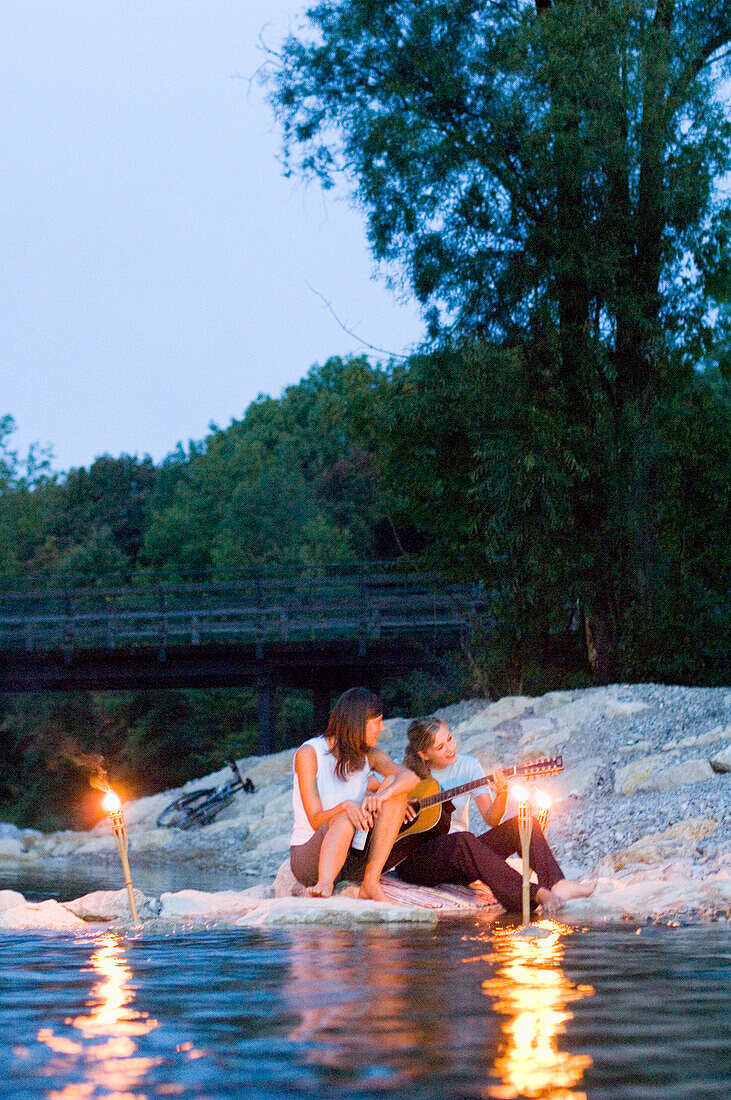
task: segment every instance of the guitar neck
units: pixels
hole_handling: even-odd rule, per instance
[[[441,790],[434,794],[417,800],[420,810],[448,801],[453,798],[465,794],[494,783],[496,777],[492,774],[484,777],[447,790]],[[554,773],[563,769],[562,757],[558,756],[550,760],[545,760],[535,764],[519,765],[504,770],[503,775],[507,779],[517,776],[529,777]]]
[[[448,790],[441,790],[435,794],[419,800],[419,805],[422,809],[445,802],[454,797],[469,793],[494,782],[494,774],[472,781]],[[513,767],[504,771],[505,778],[515,777],[519,771],[518,767]]]

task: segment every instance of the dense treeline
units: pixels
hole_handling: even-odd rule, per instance
[[[407,568],[434,567],[450,580],[482,579],[491,595],[491,630],[476,637],[471,652],[455,656],[449,681],[438,684],[421,675],[385,688],[392,707],[421,711],[465,692],[535,691],[596,681],[582,605],[582,551],[556,466],[556,442],[550,423],[538,425],[522,394],[518,353],[472,345],[413,358],[403,365],[373,366],[363,358],[330,360],[277,398],[263,398],[250,405],[242,419],[156,464],[147,458],[105,456],[65,475],[53,473],[41,455],[22,462],[12,450],[12,421],[3,422],[0,538],[5,584],[19,576],[77,573],[90,576],[135,570],[163,570],[175,575],[194,570],[279,563],[345,561],[403,557]],[[17,696],[3,700],[3,777],[0,783],[0,817],[47,826],[95,812],[84,774],[64,755],[67,744],[103,754],[118,781],[137,794],[164,788],[217,767],[229,755],[254,751],[257,699],[248,691],[179,691],[175,692]],[[728,622],[726,604],[729,389],[717,367],[708,367],[661,407],[654,539],[659,550],[647,605],[625,608],[621,674],[624,679],[722,683]],[[280,700],[279,744],[295,743],[309,728],[312,707],[305,696],[290,692]],[[534,504],[535,493],[552,494],[553,522]]]
[[[12,450],[12,421],[6,417],[0,442],[0,573],[9,584],[16,576],[79,574],[94,577],[137,570],[163,571],[174,576],[199,570],[303,562],[363,561],[395,557],[417,543],[408,523],[395,530],[389,514],[391,496],[378,469],[379,403],[389,372],[360,359],[327,361],[278,399],[263,398],[250,405],[242,419],[156,464],[148,458],[102,456],[87,469],[75,469],[64,475],[51,473],[46,455],[31,455],[24,462]],[[68,760],[67,745],[103,754],[115,777],[138,795],[171,786],[220,766],[232,754],[244,755],[255,748],[257,704],[253,691],[231,691],[18,696],[4,701],[0,817],[47,825],[65,821],[70,806],[83,807],[86,801],[86,776]],[[303,693],[284,693],[277,704],[279,745],[299,742],[311,730],[312,701]],[[390,702],[428,707],[455,694],[464,682],[456,670],[452,691],[416,674],[407,685],[386,686]]]

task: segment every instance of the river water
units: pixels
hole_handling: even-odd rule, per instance
[[[688,1100],[729,1097],[729,925],[671,927],[551,924],[552,936],[532,943],[516,937],[516,925],[476,918],[440,922],[436,927],[338,929],[165,931],[160,928],[122,933],[0,933],[0,1096],[14,1098],[141,1100],[145,1098],[304,1097],[348,1098],[409,1097],[550,1098],[554,1100],[653,1098]]]

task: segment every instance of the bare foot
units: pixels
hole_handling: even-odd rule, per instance
[[[359,890],[358,896],[362,899],[393,903],[393,899],[389,898],[380,885],[380,879],[373,882],[364,879]]]
[[[556,914],[562,907],[564,903],[562,898],[551,890],[540,887],[537,892],[536,899],[540,906],[542,916],[549,917]]]
[[[573,880],[561,879],[551,888],[551,892],[563,901],[569,900],[573,898],[590,896],[595,890],[597,883],[597,879],[595,878],[584,882],[577,882]]]
[[[306,893],[312,897],[321,897],[326,898],[331,896],[333,892],[334,886],[334,882],[318,882],[315,886],[307,888]]]

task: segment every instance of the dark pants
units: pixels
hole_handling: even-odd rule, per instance
[[[443,883],[467,884],[479,879],[491,889],[497,900],[508,912],[520,912],[522,907],[522,875],[505,862],[508,856],[521,851],[518,823],[518,818],[512,818],[480,835],[467,832],[456,832],[441,836],[425,835],[424,840],[420,837],[405,860],[397,866],[396,871],[403,880],[414,884],[433,886]],[[538,886],[530,884],[531,903],[535,906],[538,887],[549,889],[564,876],[537,822],[533,819],[530,846],[530,864],[538,879]]]

